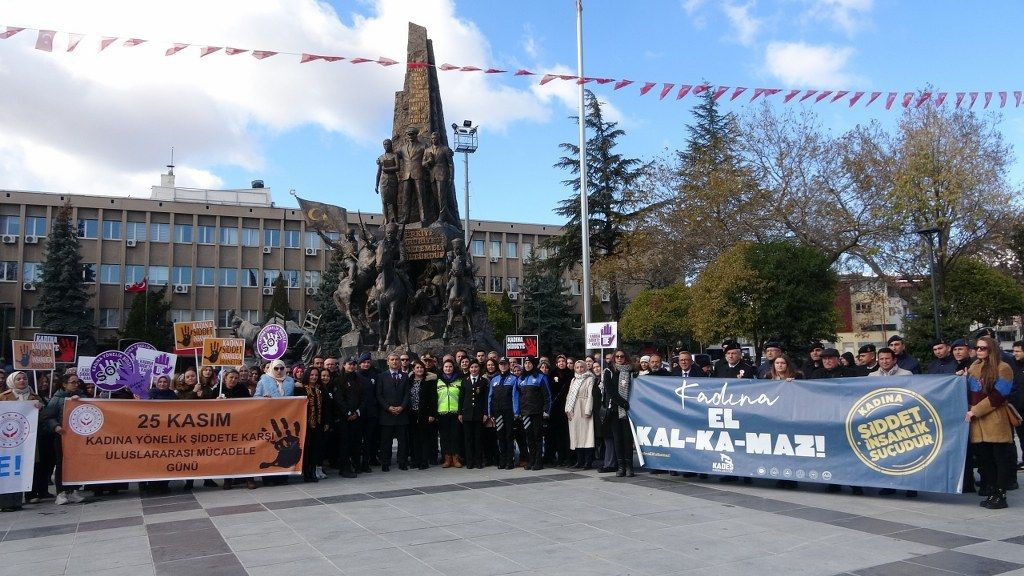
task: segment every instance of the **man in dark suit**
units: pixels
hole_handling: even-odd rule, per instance
[[[389,472],[393,441],[397,437],[399,450],[397,454],[399,469],[407,470],[407,441],[408,411],[410,404],[408,377],[402,372],[398,354],[391,353],[387,357],[388,369],[378,376],[376,384],[376,396],[379,407],[381,468],[383,472]]]
[[[738,378],[754,378],[756,370],[742,358],[742,351],[738,343],[734,341],[725,341],[722,346],[724,357],[716,362],[712,377],[733,379]]]
[[[426,148],[418,139],[418,128],[411,126],[406,129],[406,140],[397,150],[399,161],[399,174],[398,178],[401,196],[400,204],[401,208],[399,219],[404,224],[414,220],[415,216],[410,213],[410,208],[415,200],[419,207],[421,224],[426,227],[426,197],[428,190],[427,172],[423,165],[424,155]]]
[[[687,351],[681,351],[678,355],[678,359],[679,369],[674,375],[686,378],[706,377],[707,376],[701,368],[695,364],[691,353]]]

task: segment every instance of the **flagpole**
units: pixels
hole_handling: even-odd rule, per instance
[[[577,50],[578,54],[577,63],[578,87],[579,142],[580,184],[580,223],[581,229],[583,301],[583,321],[584,327],[590,322],[591,310],[589,227],[589,215],[587,185],[585,93],[583,78],[584,74],[583,61],[583,45],[582,0],[576,0],[577,24]]]

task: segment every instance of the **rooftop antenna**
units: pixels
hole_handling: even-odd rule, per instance
[[[166,167],[170,168],[169,169],[168,175],[174,175],[173,170],[175,166],[174,163],[174,148],[172,145],[171,149],[170,158],[170,162]]]

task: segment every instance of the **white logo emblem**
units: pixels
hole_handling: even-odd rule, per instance
[[[72,411],[68,418],[68,424],[72,431],[81,436],[89,436],[100,430],[104,422],[103,412],[93,404],[85,404],[77,407]]]
[[[30,429],[30,424],[27,418],[18,412],[7,412],[0,415],[0,447],[7,449],[11,449],[21,445],[27,439]]]

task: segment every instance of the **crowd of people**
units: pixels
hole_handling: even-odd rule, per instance
[[[706,356],[681,350],[666,363],[658,352],[631,360],[623,350],[575,358],[568,356],[510,359],[492,352],[459,350],[439,357],[401,353],[388,354],[385,366],[376,366],[370,354],[342,359],[316,357],[308,367],[273,360],[262,366],[220,370],[210,367],[188,368],[176,378],[159,377],[149,395],[151,400],[188,399],[307,397],[302,481],[314,483],[327,478],[329,469],[344,478],[396,469],[484,468],[541,470],[548,465],[634,477],[634,441],[628,416],[633,379],[639,375],[737,379],[756,378],[782,380],[911,375],[922,373],[921,362],[908,355],[902,337],[892,336],[885,347],[863,345],[855,356],[812,342],[809,355],[800,362],[784,353],[782,344],[770,342],[763,347],[763,361],[755,368],[734,340],[722,343],[723,358],[711,363]],[[1020,468],[1012,433],[1024,434],[1019,417],[1024,369],[1024,342],[1015,342],[1012,356],[1002,356],[991,334],[976,334],[971,345],[964,339],[934,343],[927,373],[966,375],[971,445],[966,462],[963,492],[980,492],[983,507],[1006,508],[1006,491],[1017,487],[1016,470]],[[33,488],[23,498],[32,504],[55,496],[48,491],[52,477],[58,505],[83,500],[82,490],[61,484],[61,428],[64,401],[69,397],[93,395],[71,369],[57,380],[59,387],[51,396],[37,384],[34,390],[25,372],[10,373],[0,400],[36,401],[41,410]],[[205,487],[258,489],[257,478],[204,480]],[[0,495],[2,511],[20,510],[23,494]],[[159,493],[171,490],[167,482],[145,482],[139,489]],[[127,489],[123,484],[91,485],[89,489],[99,494]],[[264,486],[288,482],[287,476],[264,476]],[[793,489],[797,483],[783,479],[778,486]],[[133,398],[124,390],[111,394],[115,398]],[[185,480],[182,490],[194,490],[194,480]],[[739,481],[735,476],[721,476],[722,483]],[[980,484],[975,487],[974,467],[980,470]],[[698,473],[670,471],[691,478]]]

